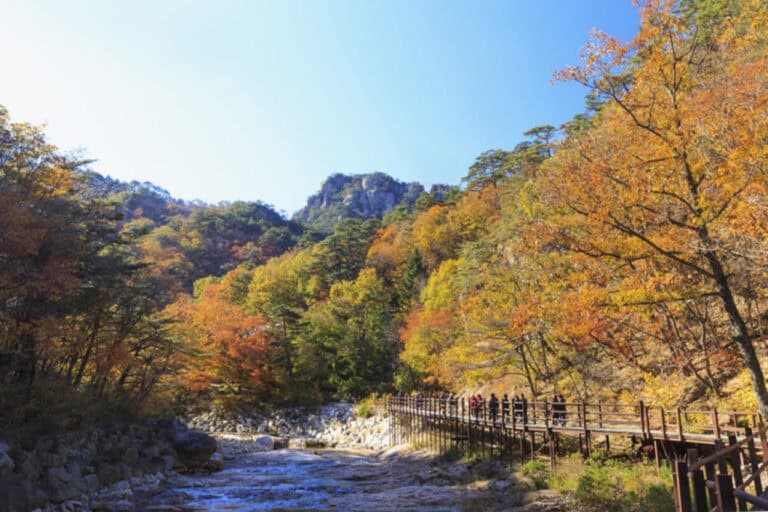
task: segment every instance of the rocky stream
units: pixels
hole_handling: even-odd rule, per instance
[[[133,454],[135,441],[125,433],[101,434],[85,448],[57,448],[63,468],[40,466],[39,476],[21,481],[22,473],[10,475],[20,481],[18,489],[35,489],[40,495],[36,506],[29,495],[26,502],[0,486],[0,512],[30,511],[61,512],[111,512],[270,511],[293,512],[309,510],[344,511],[482,511],[553,512],[568,510],[563,498],[555,493],[535,490],[532,483],[511,474],[499,463],[447,460],[430,453],[405,446],[389,447],[388,417],[381,413],[356,418],[350,404],[333,404],[312,412],[287,408],[267,415],[255,411],[229,418],[210,412],[183,418],[186,424],[211,436],[188,430],[178,424],[167,446],[161,442],[159,450],[147,441],[162,437],[139,429],[138,439],[144,441],[132,466],[117,461],[126,451]],[[93,455],[73,470],[73,454],[90,450]],[[23,457],[50,458],[37,448]],[[159,466],[141,462],[143,455],[151,455],[150,461],[159,460]],[[108,457],[101,455],[104,447],[113,447]],[[206,464],[194,458],[204,453]],[[111,476],[105,471],[111,468],[119,469]],[[216,440],[214,452],[211,437]]]

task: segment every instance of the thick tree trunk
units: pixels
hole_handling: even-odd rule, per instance
[[[746,324],[736,303],[722,265],[714,252],[708,251],[705,255],[710,265],[722,301],[730,322],[734,341],[749,373],[758,404],[759,412],[764,418],[768,418],[768,391],[766,387],[764,375]]]

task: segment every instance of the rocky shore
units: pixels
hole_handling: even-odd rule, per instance
[[[405,447],[388,447],[389,419],[381,409],[355,413],[352,404],[337,403],[311,410],[291,408],[265,413],[255,411],[234,416],[208,411],[185,419],[189,426],[209,433],[196,432],[178,421],[100,429],[38,440],[35,446],[24,448],[0,441],[0,512],[136,512],[140,511],[181,512],[196,510],[243,510],[302,509],[366,510],[379,511],[404,509],[417,511],[510,510],[521,512],[559,512],[567,509],[561,496],[547,491],[536,491],[534,485],[509,474],[503,466],[492,462],[474,463],[444,460],[432,454]]]
[[[86,431],[70,432],[38,439],[33,443],[0,441],[0,512],[86,512],[92,510],[126,512],[134,510],[130,498],[134,492],[147,492],[158,486],[177,471],[187,471],[205,467],[217,447],[215,439],[205,434],[188,430],[183,424],[171,421],[146,424],[125,424],[106,429],[97,428]]]
[[[234,415],[216,411],[209,411],[188,416],[184,421],[192,428],[212,434],[236,434],[247,437],[251,436],[268,435],[277,439],[278,444],[285,439],[291,439],[291,448],[324,447],[362,448],[373,450],[384,450],[389,444],[389,419],[384,410],[374,408],[361,415],[351,403],[332,403],[313,409],[296,407],[279,409],[268,413],[256,410]]]

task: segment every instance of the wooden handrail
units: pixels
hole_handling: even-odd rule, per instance
[[[761,472],[765,469],[766,465],[765,463],[760,463],[757,470],[752,473],[742,484],[737,487],[737,489],[741,489],[743,490],[753,482]]]
[[[733,490],[733,494],[737,497],[742,499],[754,505],[756,505],[764,509],[768,509],[768,499],[763,498],[759,496],[755,496],[748,493],[738,488]]]
[[[745,438],[723,449],[719,450],[713,454],[698,460],[698,461],[690,466],[689,470],[689,474],[694,471],[710,463],[715,462],[723,458],[727,455],[737,450],[748,442],[750,438]]]

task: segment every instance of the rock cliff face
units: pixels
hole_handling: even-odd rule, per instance
[[[411,207],[425,190],[420,183],[403,183],[386,174],[378,172],[369,174],[353,175],[333,174],[323,183],[319,192],[308,199],[307,205],[294,215],[294,220],[300,221],[322,232],[329,233],[338,221],[348,218],[358,218],[363,219],[380,218],[400,204]]]

